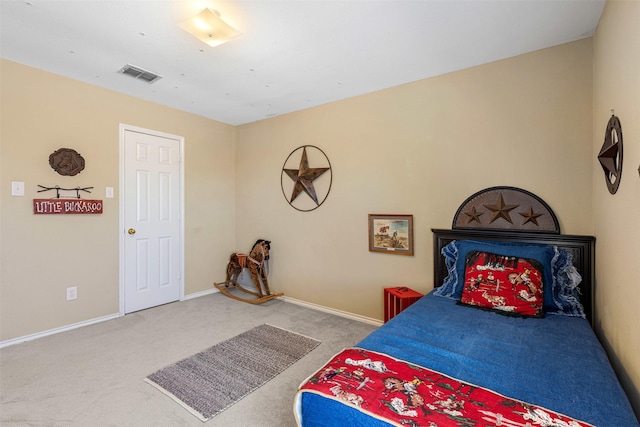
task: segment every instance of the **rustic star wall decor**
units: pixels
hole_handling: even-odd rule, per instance
[[[518,205],[505,205],[502,194],[499,194],[498,200],[495,205],[490,205],[484,204],[484,207],[492,211],[493,213],[490,221],[491,223],[500,218],[504,219],[510,223],[514,223],[513,222],[510,216],[510,211],[520,206]]]
[[[468,217],[468,219],[467,223],[470,223],[474,221],[480,223],[480,216],[484,214],[484,212],[478,212],[475,206],[476,205],[472,206],[471,210],[466,212],[462,212]]]
[[[521,216],[525,218],[525,220],[522,225],[529,223],[527,222],[531,222],[538,226],[538,223],[537,218],[542,216],[544,214],[538,213],[534,213],[533,208],[529,206],[529,211],[526,213],[519,213]]]
[[[607,124],[605,132],[604,142],[598,155],[598,159],[603,169],[606,183],[608,189],[611,194],[615,194],[618,189],[622,175],[623,143],[621,125],[618,117],[613,114]]]
[[[557,219],[550,206],[536,195],[526,190],[514,187],[504,186],[496,186],[479,191],[468,197],[460,206],[453,220],[452,229],[465,229],[526,230],[534,232],[545,232],[560,233],[560,228]]]
[[[317,208],[323,203],[329,193],[332,179],[331,172],[331,167],[328,158],[322,150],[317,147],[309,145],[305,145],[294,150],[288,157],[283,167],[281,182],[283,194],[291,206],[300,211],[309,211]],[[328,187],[326,182],[321,186],[320,193],[321,197],[319,199],[314,182],[329,171]],[[290,161],[294,161],[300,151],[300,160],[297,169],[286,167]],[[318,167],[310,167],[308,148],[315,161],[326,166]],[[290,196],[284,179],[285,175],[290,179],[289,183],[293,182],[293,188],[291,189]],[[308,199],[298,197],[303,193],[307,195]]]

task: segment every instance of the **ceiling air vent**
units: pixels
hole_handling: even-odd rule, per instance
[[[152,83],[162,78],[161,76],[151,72],[129,64],[128,64],[121,68],[118,72],[135,78],[144,81],[148,83]]]

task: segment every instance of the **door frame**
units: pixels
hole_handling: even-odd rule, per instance
[[[124,213],[125,205],[124,191],[125,171],[124,169],[125,153],[124,147],[126,130],[144,134],[177,140],[179,141],[180,168],[179,172],[180,182],[179,188],[180,192],[179,202],[180,222],[179,253],[180,276],[179,279],[179,301],[184,301],[184,230],[185,232],[184,215],[184,137],[131,125],[120,123],[119,128],[119,189],[118,193],[119,207],[119,316],[125,316],[125,296],[124,251],[126,230],[125,217]]]

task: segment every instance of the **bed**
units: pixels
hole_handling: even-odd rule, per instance
[[[594,289],[595,239],[590,236],[562,235],[556,215],[545,202],[533,193],[515,187],[493,187],[478,192],[467,198],[454,215],[452,230],[433,229],[435,289],[378,329],[355,346],[336,355],[301,384],[294,403],[295,419],[300,426],[520,426],[638,426],[638,422],[601,345],[592,329],[594,318]]]

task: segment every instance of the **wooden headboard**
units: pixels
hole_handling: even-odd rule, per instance
[[[457,211],[453,220],[452,229],[433,229],[434,286],[441,286],[448,273],[444,258],[441,254],[442,248],[454,240],[472,240],[547,244],[564,248],[572,254],[574,265],[583,278],[580,286],[580,299],[587,318],[593,326],[594,318],[595,242],[594,236],[570,235],[560,234],[559,224],[555,215],[549,206],[537,196],[524,190],[513,187],[492,187],[476,193],[465,200]]]

